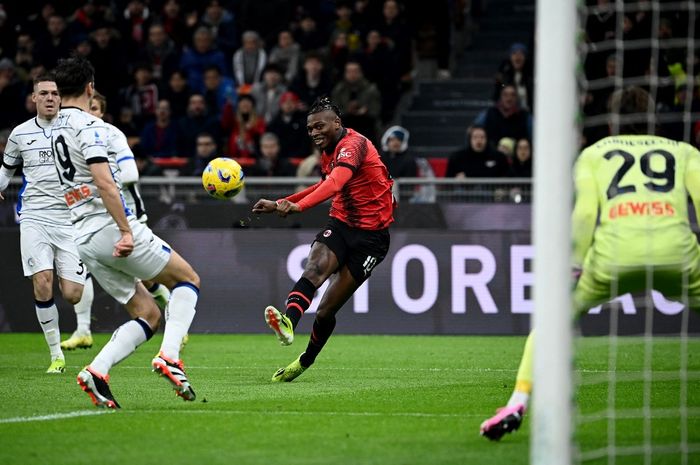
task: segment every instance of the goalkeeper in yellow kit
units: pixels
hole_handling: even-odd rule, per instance
[[[649,292],[649,283],[666,296],[688,302],[691,308],[700,308],[700,246],[690,227],[688,216],[688,195],[692,198],[696,213],[700,213],[700,152],[691,145],[657,136],[645,135],[648,123],[626,123],[626,114],[633,122],[654,108],[647,92],[637,86],[613,93],[610,111],[621,114],[620,135],[607,137],[584,150],[576,161],[575,172],[576,200],[572,217],[574,275],[578,278],[573,295],[574,308],[577,316],[591,308],[628,292]],[[499,409],[496,415],[481,424],[481,434],[492,440],[498,440],[505,434],[518,429],[526,409],[532,387],[532,332],[527,339],[517,376],[515,389],[506,407]]]

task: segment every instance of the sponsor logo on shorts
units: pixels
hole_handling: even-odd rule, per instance
[[[328,238],[327,237],[331,236],[332,232],[330,229],[328,229],[323,232],[323,237],[324,237]]]

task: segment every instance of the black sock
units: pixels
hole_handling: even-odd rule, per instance
[[[306,278],[302,277],[297,282],[289,294],[286,303],[286,315],[292,322],[294,329],[296,327],[303,314],[309,307],[317,288]]]
[[[312,333],[308,344],[305,353],[301,355],[300,361],[302,366],[307,367],[314,363],[316,358],[330,337],[335,327],[336,323],[335,315],[331,317],[321,320],[317,317],[314,321]]]

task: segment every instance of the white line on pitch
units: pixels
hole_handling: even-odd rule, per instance
[[[365,412],[313,411],[259,411],[207,409],[205,410],[180,410],[176,411],[172,409],[140,409],[127,412],[130,414],[153,413],[201,414],[234,415],[244,415],[253,414],[271,416],[287,415],[294,416],[344,416],[367,417],[414,417],[437,418],[462,418],[476,415],[445,413],[400,412]],[[127,411],[121,410],[126,414]]]
[[[7,418],[0,418],[0,424],[9,423],[21,423],[43,421],[51,421],[86,416],[91,416],[112,413],[110,410],[83,410],[71,412],[44,415]]]

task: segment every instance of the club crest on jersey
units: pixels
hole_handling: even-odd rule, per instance
[[[332,233],[333,232],[329,229],[328,229],[323,232],[323,237],[329,237]]]

